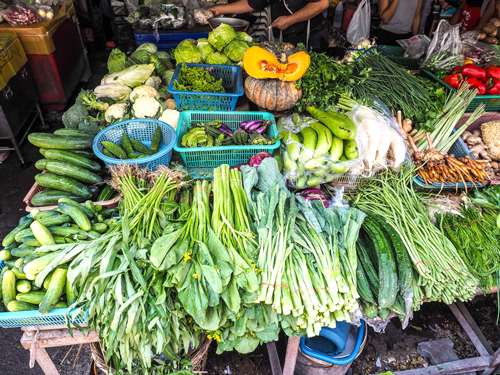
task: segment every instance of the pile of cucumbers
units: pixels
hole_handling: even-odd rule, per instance
[[[355,139],[357,132],[356,126],[350,118],[342,114],[331,111],[322,111],[310,106],[307,110],[316,121],[309,121],[297,114],[292,115],[293,128],[298,130],[294,132],[284,118],[280,119],[277,124],[278,130],[286,149],[283,153],[284,173],[288,180],[299,189],[309,186],[316,186],[322,183],[331,182],[337,175],[345,173],[349,167],[348,161],[360,157]]]
[[[126,160],[144,158],[156,154],[158,151],[162,137],[162,133],[160,128],[158,125],[153,135],[151,142],[151,148],[150,148],[140,141],[128,137],[128,135],[124,132],[121,139],[121,145],[108,141],[101,141],[103,148],[102,152],[105,156],[116,159],[122,159]]]
[[[383,320],[387,319],[392,310],[400,319],[404,319],[408,313],[403,296],[412,286],[412,263],[402,239],[393,227],[377,216],[367,216],[364,221],[356,245],[358,261],[356,272],[357,280],[357,289],[360,296],[361,307],[368,318],[373,319],[379,317]]]
[[[114,222],[112,215],[118,209],[105,209],[87,200],[84,206],[75,201],[67,198],[60,198],[57,209],[42,211],[34,208],[28,217],[21,217],[18,226],[5,237],[2,242],[4,249],[0,251],[0,258],[4,266],[0,275],[1,286],[0,293],[0,311],[14,312],[18,311],[37,310],[42,314],[46,314],[53,309],[66,307],[73,302],[75,298],[74,291],[69,290],[66,277],[67,273],[67,266],[60,265],[43,279],[36,277],[62,252],[57,250],[43,251],[37,249],[43,245],[63,244],[94,239],[100,237]]]
[[[29,141],[34,145],[40,148],[40,153],[45,157],[35,163],[36,168],[47,173],[41,173],[35,176],[36,182],[46,189],[36,194],[31,200],[31,204],[36,207],[57,205],[59,198],[68,198],[80,202],[91,199],[98,201],[110,200],[117,193],[109,187],[105,188],[100,195],[98,185],[103,183],[103,179],[100,174],[101,165],[95,160],[95,156],[91,149],[94,136],[82,130],[68,129],[58,129],[53,134],[41,133],[33,133],[28,136]]]

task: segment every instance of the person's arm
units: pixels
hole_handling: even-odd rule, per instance
[[[421,18],[422,8],[423,0],[419,0],[413,22],[412,29],[412,33],[413,35],[417,35],[419,31]]]
[[[379,0],[379,11],[380,17],[383,23],[386,24],[390,21],[396,11],[397,7],[399,3],[399,0],[392,0],[392,2],[389,2],[389,0]]]
[[[492,0],[491,2],[495,1],[495,9],[494,14],[496,18],[500,19],[500,0]]]
[[[495,13],[495,6],[497,2],[500,4],[500,2],[496,0],[491,0],[488,5],[484,13],[481,17],[476,28],[477,29],[481,29],[488,23],[490,19],[494,17]]]
[[[454,25],[460,22],[462,16],[463,8],[466,2],[466,0],[463,0],[457,8],[450,20],[450,24],[453,25]]]
[[[252,12],[255,10],[249,5],[248,0],[239,0],[231,4],[220,5],[214,6],[208,9],[216,16],[220,15],[229,14],[240,14]]]
[[[281,29],[279,30],[284,30],[293,25],[305,21],[309,20],[317,15],[321,13],[329,7],[329,0],[320,0],[316,2],[311,2],[307,3],[304,7],[293,14],[289,16],[283,16],[279,17],[272,23],[271,27]]]

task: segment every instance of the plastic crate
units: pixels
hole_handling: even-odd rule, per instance
[[[159,50],[164,51],[169,51],[176,48],[180,42],[186,39],[193,39],[208,38],[209,31],[204,32],[186,33],[159,33],[158,35],[159,39],[157,39],[153,33],[139,33],[137,29],[134,35],[137,46],[146,43],[152,43],[156,45]]]
[[[413,180],[415,188],[422,191],[432,191],[464,189],[467,188],[467,190],[482,187],[487,185],[487,183],[481,184],[468,182],[464,185],[462,182],[458,183],[441,184],[435,183],[427,185],[423,179],[418,176],[414,176]],[[457,159],[468,155],[469,157],[474,158],[461,138],[459,138],[451,147],[448,153],[454,155]]]
[[[481,124],[492,121],[500,121],[500,113],[494,112],[487,112],[474,122],[468,126],[467,131],[471,132],[477,129],[481,130]],[[461,127],[469,118],[470,114],[465,114],[463,118],[458,122],[455,128],[457,129]],[[500,177],[496,177],[491,179],[491,184],[500,184]]]
[[[191,169],[215,168],[223,164],[228,164],[232,166],[243,163],[246,163],[251,156],[263,151],[271,153],[280,146],[280,141],[268,146],[261,145],[257,146],[227,146],[186,148],[181,146],[182,138],[187,132],[190,125],[215,120],[219,120],[233,130],[238,129],[240,122],[255,120],[269,120],[271,121],[266,130],[266,134],[271,137],[277,137],[278,133],[274,116],[266,112],[228,112],[206,111],[185,111],[180,114],[177,130],[177,143],[174,148],[181,156],[186,166]]]
[[[104,161],[107,167],[125,163],[130,164],[137,164],[142,167],[154,170],[161,165],[169,165],[172,154],[172,149],[176,140],[176,134],[174,129],[169,125],[163,122],[153,119],[134,119],[125,121],[109,126],[96,135],[93,142],[93,150],[97,157]],[[150,148],[153,135],[157,127],[161,127],[162,137],[158,151],[156,154],[147,157],[136,159],[118,159],[108,157],[102,153],[103,147],[101,141],[110,141],[120,146],[123,133],[125,132],[129,138],[140,141]]]
[[[419,69],[419,64],[420,66],[421,59],[417,58],[412,58],[404,57],[405,50],[401,47],[383,45],[378,47],[380,54],[386,57],[395,63],[403,67],[411,70],[415,70]]]
[[[480,96],[476,96],[469,105],[466,110],[466,112],[472,112],[482,103],[484,103],[484,108],[486,112],[496,111],[500,110],[500,95],[482,95]],[[452,92],[456,92],[456,90],[439,78],[431,72],[425,69],[421,69],[421,74],[439,83],[446,88]]]
[[[50,210],[58,208],[57,205],[47,206],[36,207],[31,204],[31,201],[35,194],[46,189],[47,188],[40,186],[36,181],[23,200],[24,203],[26,203],[26,211],[31,212],[35,208],[36,208],[42,211]],[[103,209],[110,208],[114,208],[118,205],[120,198],[119,194],[118,196],[110,200],[105,201],[93,202],[94,205],[99,205],[103,207]]]
[[[57,309],[53,310],[47,314],[41,315],[37,310],[14,312],[4,312],[0,313],[0,327],[5,328],[16,328],[26,326],[49,326],[66,325],[65,315],[68,309],[64,308],[62,309]],[[72,322],[79,324],[86,324],[86,319],[79,317]],[[4,263],[0,260],[0,272],[4,267]]]
[[[217,80],[222,79],[222,84],[227,93],[212,93],[200,92],[180,91],[174,90],[174,82],[179,79],[179,72],[183,64],[178,64],[168,87],[168,91],[173,94],[175,100],[179,111],[188,110],[232,111],[234,110],[239,97],[244,94],[242,75],[242,70],[240,67],[220,65],[192,64],[186,64],[188,67],[202,67],[212,76]]]

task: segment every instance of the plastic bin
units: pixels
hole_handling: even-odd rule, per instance
[[[186,166],[191,169],[215,168],[223,164],[228,164],[232,166],[243,163],[246,163],[251,156],[263,151],[271,153],[280,146],[280,141],[268,146],[227,146],[186,148],[181,146],[182,138],[187,132],[189,127],[194,124],[215,120],[220,120],[233,130],[238,128],[241,122],[253,120],[272,120],[266,130],[266,134],[271,137],[277,137],[278,133],[274,117],[272,114],[265,112],[227,112],[205,111],[185,111],[180,114],[177,130],[177,142],[174,148],[181,156]]]
[[[196,25],[193,29],[185,29],[160,31],[158,35],[158,39],[154,36],[153,30],[149,30],[136,28],[134,33],[137,46],[146,43],[152,43],[156,45],[159,50],[166,51],[176,48],[180,42],[186,39],[191,39],[208,38],[208,35],[211,30],[209,26]]]
[[[242,70],[240,67],[221,65],[191,64],[186,64],[188,67],[202,67],[212,76],[217,80],[222,79],[222,84],[227,93],[212,93],[202,92],[180,91],[174,89],[174,82],[179,79],[179,72],[183,64],[178,64],[168,87],[168,91],[173,94],[175,100],[179,111],[190,110],[233,111],[236,106],[239,97],[244,94],[242,74]]]
[[[112,166],[125,163],[130,164],[137,164],[144,168],[150,168],[154,170],[160,165],[169,165],[172,154],[172,149],[176,140],[176,132],[170,125],[154,119],[135,119],[122,122],[109,126],[96,135],[93,142],[93,150],[97,157],[105,162],[106,166]],[[110,141],[120,146],[123,133],[126,132],[129,138],[140,141],[150,148],[153,135],[157,127],[161,127],[162,137],[158,152],[155,154],[147,157],[136,159],[127,159],[123,160],[108,157],[102,153],[103,147],[101,141]]]
[[[65,316],[68,309],[64,308],[62,309],[57,309],[53,310],[47,314],[41,315],[38,310],[15,312],[4,312],[0,313],[0,327],[5,328],[16,328],[26,326],[49,326],[66,325]],[[80,317],[72,322],[79,324],[86,324],[86,319]],[[0,260],[0,272],[4,267],[4,263]]]
[[[472,112],[482,103],[484,103],[484,108],[486,112],[496,111],[500,110],[500,95],[482,95],[480,96],[476,96],[469,105],[466,110],[466,112]],[[431,72],[425,69],[421,69],[421,74],[432,80],[436,81],[449,90],[456,93],[456,90],[439,78]]]

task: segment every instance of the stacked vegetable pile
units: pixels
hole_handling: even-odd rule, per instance
[[[297,49],[292,45],[287,43],[265,42],[257,46],[251,47],[245,52],[243,60],[243,66],[249,77],[245,81],[245,94],[252,102],[265,109],[273,111],[283,111],[294,107],[298,101],[302,98],[302,92],[296,85],[296,81],[300,79],[307,71],[310,63],[310,56],[305,52]]]
[[[204,123],[194,124],[189,127],[189,131],[182,137],[182,146],[191,148],[196,147],[228,146],[235,145],[271,145],[275,143],[276,139],[271,138],[265,134],[266,128],[270,121],[259,120],[247,121],[241,123],[238,129],[233,131],[219,120],[214,120]]]
[[[177,64],[182,63],[202,63],[214,65],[232,65],[241,64],[245,52],[252,44],[252,37],[244,32],[237,32],[229,25],[223,23],[219,26],[210,32],[208,38],[201,38],[196,41],[187,39],[180,43],[173,52],[173,56]]]
[[[500,35],[498,33],[498,27],[500,27],[500,20],[497,18],[491,18],[488,23],[484,25],[481,31],[479,36],[479,40],[485,43],[496,45],[500,44],[499,43],[499,39]]]
[[[60,198],[70,198],[80,203],[90,199],[96,200],[100,199],[107,200],[113,198],[113,194],[103,190],[99,196],[99,187],[103,182],[103,178],[98,174],[101,170],[101,165],[94,160],[95,156],[91,149],[94,136],[82,130],[72,129],[58,129],[53,134],[41,133],[33,133],[28,136],[30,143],[40,148],[40,153],[45,157],[36,163],[36,168],[47,172],[36,175],[35,179],[38,184],[46,189],[35,194],[31,201],[32,206],[48,206],[56,204]]]
[[[0,277],[1,283],[1,291],[0,296],[3,300],[0,309],[6,309],[10,312],[32,310],[38,310],[43,316],[55,308],[64,308],[74,302],[74,296],[67,282],[66,276],[68,271],[67,263],[71,260],[62,250],[68,242],[70,247],[75,248],[76,242],[87,241],[100,237],[108,228],[109,219],[114,210],[102,210],[102,206],[94,206],[91,201],[87,201],[84,206],[68,198],[59,198],[58,209],[46,211],[33,210],[29,216],[21,218],[18,226],[3,239],[2,244],[5,248],[0,253],[0,258],[5,264]],[[57,261],[58,267],[51,265]]]

